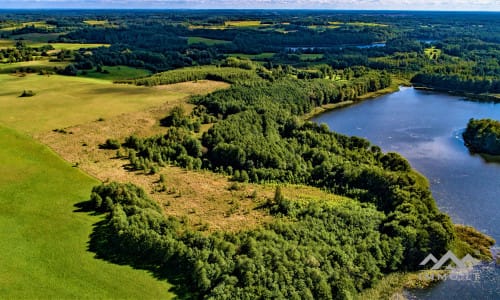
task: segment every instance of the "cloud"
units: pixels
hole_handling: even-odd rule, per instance
[[[243,9],[248,8],[275,8],[292,9],[296,8],[311,9],[363,9],[370,10],[374,9],[399,10],[469,10],[500,11],[500,2],[497,0],[34,0],[1,0],[3,8],[239,8]]]

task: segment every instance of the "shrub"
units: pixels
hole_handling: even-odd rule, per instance
[[[24,90],[20,96],[18,97],[31,97],[36,95],[36,93],[31,90]]]
[[[121,148],[121,144],[117,140],[113,139],[107,139],[105,143],[100,145],[99,147],[102,149],[116,150]]]

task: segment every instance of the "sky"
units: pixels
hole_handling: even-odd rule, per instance
[[[98,8],[103,9],[107,8],[130,9],[134,8],[151,9],[211,9],[220,8],[243,9],[255,8],[260,9],[338,9],[361,10],[434,10],[457,11],[500,11],[500,0],[0,0],[0,9],[21,8],[43,8],[47,9],[60,8]]]

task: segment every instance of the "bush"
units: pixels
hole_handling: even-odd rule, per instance
[[[105,143],[100,145],[99,148],[104,149],[112,150],[116,150],[121,148],[121,144],[117,140],[113,139],[107,139]]]
[[[20,96],[18,97],[31,97],[36,95],[36,93],[31,90],[24,90]]]

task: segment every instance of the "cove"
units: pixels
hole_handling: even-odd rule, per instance
[[[429,179],[433,195],[439,208],[450,215],[455,223],[470,225],[500,241],[500,163],[488,162],[480,156],[471,154],[465,146],[461,135],[470,118],[490,118],[500,120],[500,104],[468,101],[460,97],[420,90],[408,87],[401,87],[400,91],[319,115],[312,120],[318,123],[326,123],[331,130],[345,134],[363,137],[387,151],[398,152],[408,159],[412,166]],[[406,296],[411,299],[500,299],[500,267],[492,263],[475,267],[475,280],[447,280],[430,289],[407,292]]]

